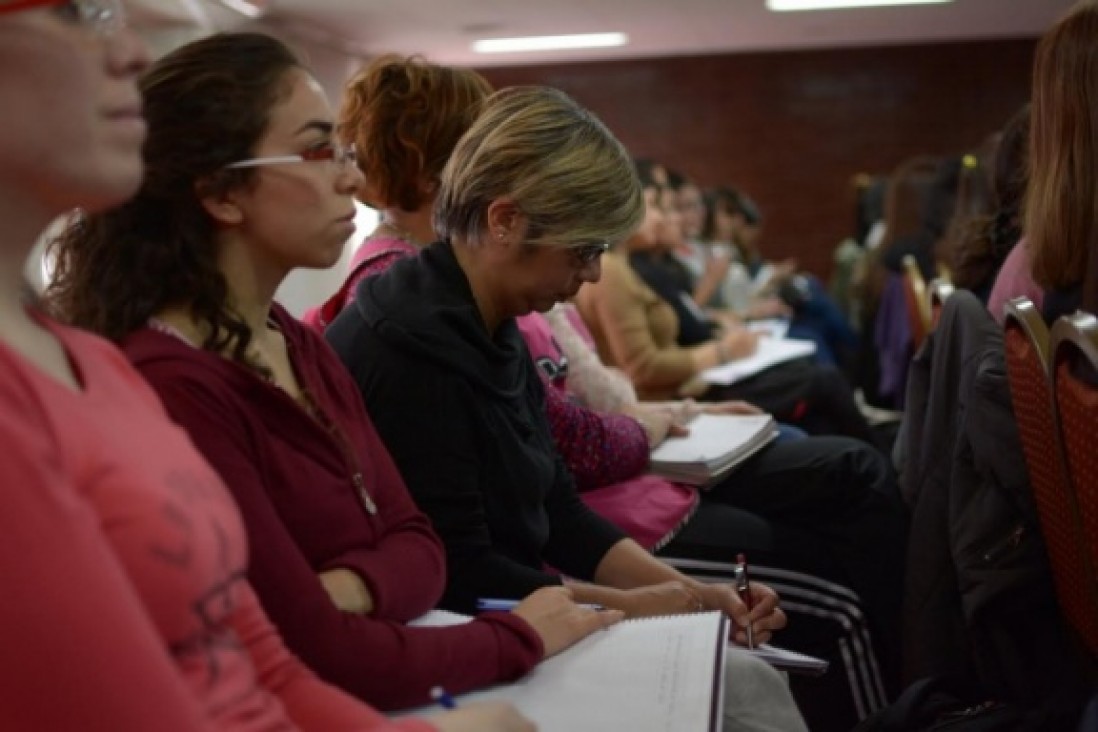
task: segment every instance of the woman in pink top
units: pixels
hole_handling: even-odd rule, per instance
[[[987,302],[987,307],[991,315],[1001,324],[1005,321],[1005,305],[1012,299],[1023,296],[1029,298],[1039,310],[1043,307],[1044,297],[1044,290],[1034,282],[1031,272],[1031,262],[1025,239],[1022,239],[1015,244],[1007,256],[996,277]]]
[[[141,149],[146,134],[135,77],[147,63],[146,52],[126,27],[121,5],[114,0],[22,0],[0,3],[0,101],[8,112],[0,123],[0,201],[7,234],[0,248],[0,436],[6,450],[0,469],[5,508],[0,513],[0,648],[0,730],[94,729],[115,732],[261,730],[527,730],[531,728],[506,707],[474,708],[434,720],[391,723],[369,708],[320,681],[286,650],[244,578],[249,554],[243,526],[226,488],[118,351],[102,339],[56,324],[32,303],[21,274],[35,237],[55,217],[77,206],[91,213],[121,203],[137,189],[142,177]]]
[[[380,210],[383,216],[378,227],[355,252],[350,273],[341,288],[322,305],[307,312],[302,320],[322,332],[354,296],[356,286],[369,275],[384,271],[395,260],[432,242],[436,239],[431,219],[431,203],[435,196],[441,171],[462,134],[470,127],[492,88],[482,76],[471,70],[425,63],[418,59],[390,55],[379,57],[349,81],[345,89],[339,127],[349,142],[372,152],[358,163],[365,176],[357,195],[362,202]]]

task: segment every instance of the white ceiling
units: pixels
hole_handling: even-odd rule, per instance
[[[638,57],[876,45],[1037,36],[1071,5],[1074,0],[959,0],[943,5],[772,14],[764,8],[764,0],[266,0],[272,21],[290,30],[356,55],[371,56],[383,52],[422,53],[438,63],[480,66]],[[621,30],[629,35],[632,43],[622,48],[528,54],[478,55],[468,49],[477,38],[559,34]],[[150,22],[155,15],[169,22],[202,15],[217,28],[233,24],[233,15],[217,8],[218,0],[133,0]]]

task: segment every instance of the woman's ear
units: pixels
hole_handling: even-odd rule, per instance
[[[219,226],[226,227],[239,225],[243,220],[244,216],[243,211],[238,204],[235,189],[231,187],[216,174],[199,180],[195,183],[195,192],[203,208],[207,213]]]
[[[522,235],[522,214],[517,205],[509,198],[499,198],[492,201],[488,206],[486,219],[487,225],[487,232],[489,239],[496,241],[513,242],[515,235]]]
[[[437,178],[424,175],[420,177],[419,184],[419,192],[421,200],[428,204],[432,204],[435,200],[437,196],[440,184]]]

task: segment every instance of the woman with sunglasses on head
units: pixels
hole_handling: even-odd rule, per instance
[[[429,684],[452,683],[454,690],[504,680],[619,616],[577,607],[560,588],[523,602],[517,613],[492,615],[455,628],[408,629],[402,622],[433,607],[443,581],[442,549],[424,517],[415,509],[368,419],[346,373],[322,340],[307,331],[270,300],[281,278],[295,265],[330,265],[347,235],[351,195],[360,181],[349,151],[332,142],[332,117],[319,86],[282,44],[262,35],[212,37],[181,48],[156,64],[140,81],[149,132],[145,150],[147,174],[133,201],[104,212],[125,195],[96,206],[60,241],[52,304],[71,318],[124,341],[127,351],[239,500],[243,526],[216,477],[160,410],[161,429],[125,411],[115,421],[143,431],[121,433],[132,461],[147,463],[166,451],[196,461],[205,472],[174,463],[164,466],[165,506],[153,505],[167,535],[150,550],[167,572],[199,560],[223,573],[193,604],[196,617],[221,632],[169,640],[188,663],[211,672],[217,713],[256,715],[256,730],[283,712],[259,687],[273,687],[293,721],[306,729],[368,729],[384,722],[376,713],[318,682],[282,646],[245,581],[244,530],[251,540],[250,578],[291,645],[322,673],[368,698],[373,691],[393,707],[427,702]],[[529,730],[510,706],[472,706],[431,720],[438,730]],[[242,677],[246,650],[258,667],[258,678]],[[352,612],[339,612],[334,595],[358,603]],[[130,78],[128,100],[138,109],[142,102]],[[214,500],[224,516],[198,511]],[[139,379],[114,355],[115,362],[136,385]],[[403,721],[404,727],[430,729],[424,722]],[[138,140],[131,154],[139,171]],[[105,415],[120,407],[100,404]],[[155,405],[147,388],[139,394]]]

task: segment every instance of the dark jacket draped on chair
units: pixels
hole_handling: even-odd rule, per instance
[[[1075,674],[1059,614],[1010,396],[1001,330],[973,294],[959,290],[946,301],[937,327],[912,362],[908,378],[904,435],[905,467],[900,486],[912,513],[903,621],[905,675],[909,681],[931,675],[958,674],[978,682],[990,695],[1034,707],[1074,688]]]

